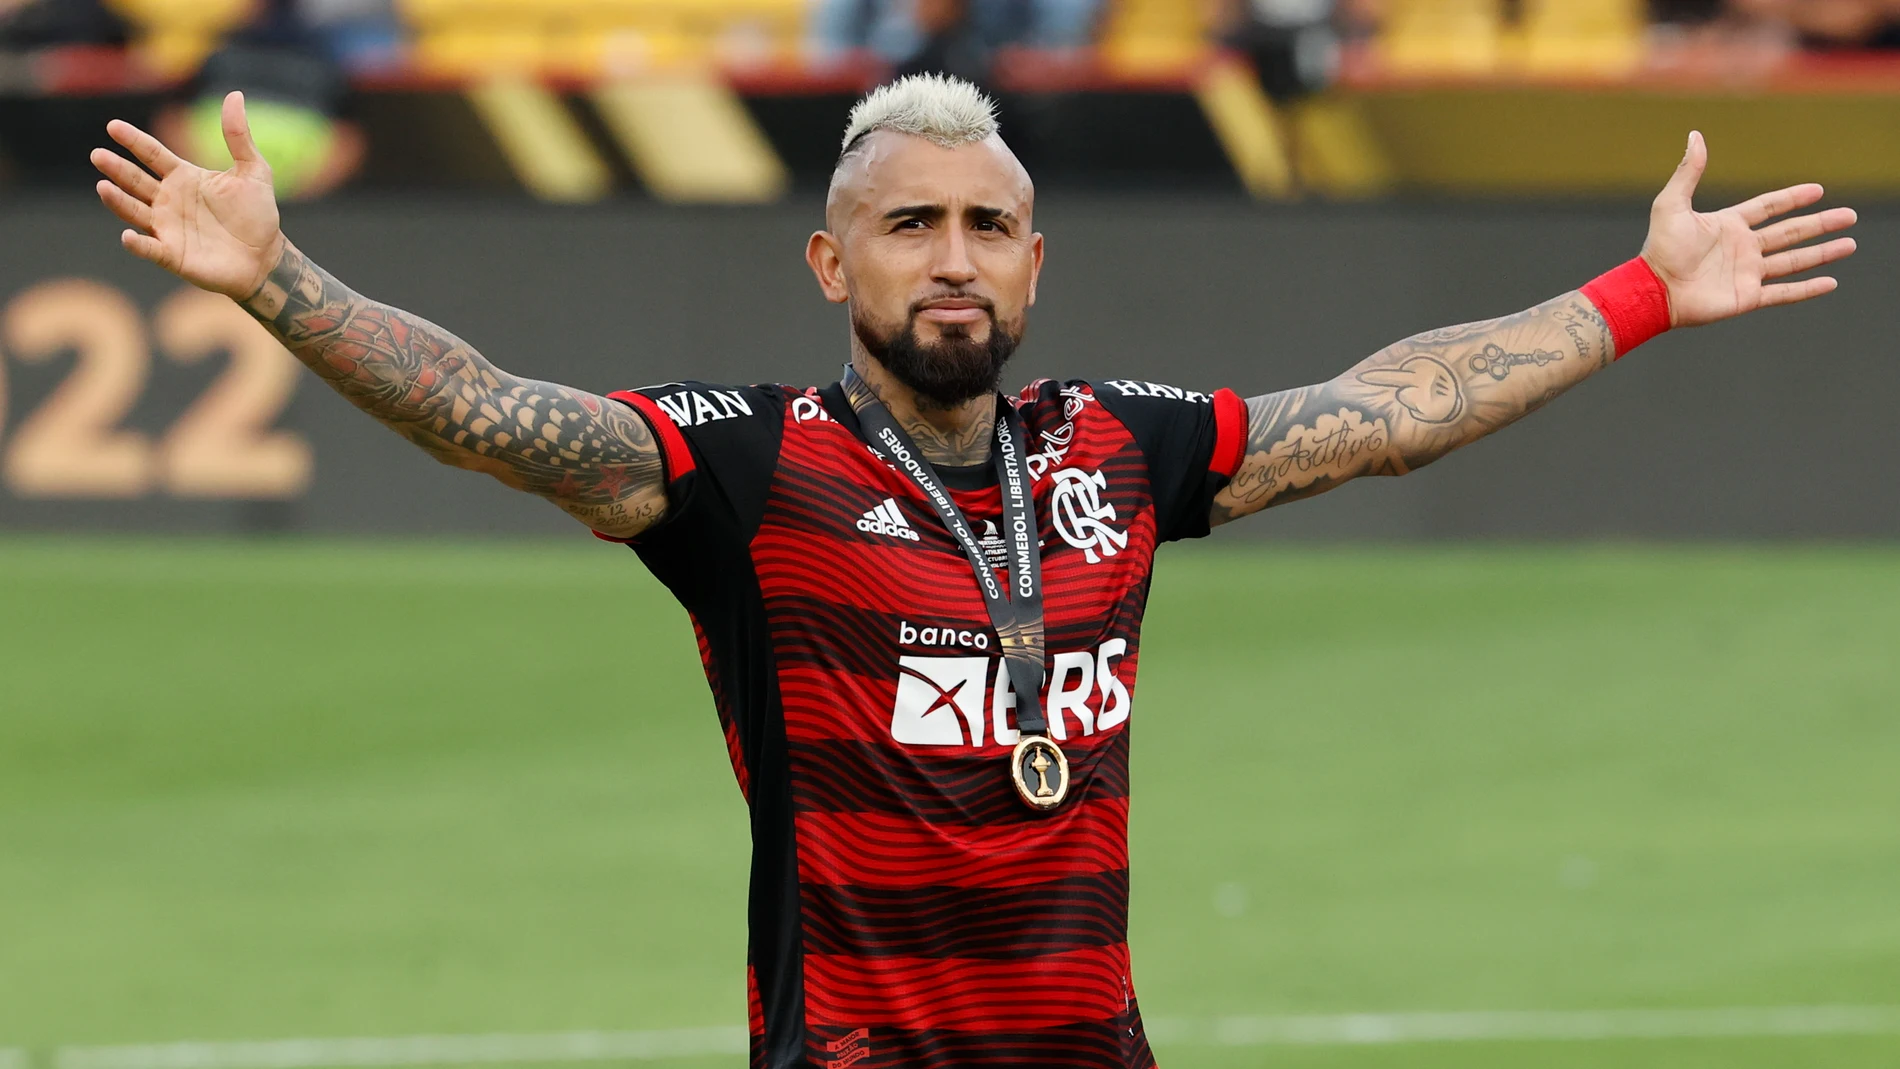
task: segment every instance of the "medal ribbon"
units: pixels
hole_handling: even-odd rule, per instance
[[[1006,564],[1007,586],[999,583],[966,519],[926,458],[860,377],[847,367],[842,380],[843,389],[873,445],[920,487],[971,564],[1000,646],[1015,696],[1017,729],[1022,736],[1048,736],[1048,725],[1039,699],[1044,677],[1045,634],[1041,592],[1041,561],[1033,495],[1024,460],[1025,428],[1017,411],[1001,394],[996,395],[995,446],[993,457],[999,481],[1009,553]]]

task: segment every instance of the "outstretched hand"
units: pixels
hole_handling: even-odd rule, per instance
[[[108,149],[94,149],[90,161],[109,179],[96,185],[101,201],[131,227],[120,236],[125,249],[200,287],[244,301],[261,286],[282,253],[283,241],[271,170],[252,139],[241,93],[227,95],[222,110],[223,135],[235,165],[219,173],[186,162],[147,132],[117,119],[106,128],[112,139],[131,153],[149,172]]]
[[[1774,218],[1818,202],[1824,191],[1820,185],[1809,183],[1777,190],[1715,212],[1697,213],[1691,199],[1709,159],[1706,144],[1700,132],[1691,132],[1682,163],[1653,203],[1649,231],[1641,254],[1668,288],[1673,327],[1701,325],[1769,306],[1804,301],[1835,290],[1838,280],[1825,276],[1770,285],[1770,281],[1844,259],[1857,249],[1853,238],[1839,238],[1816,245],[1800,244],[1847,228],[1858,220],[1852,208],[1835,208],[1764,225]]]

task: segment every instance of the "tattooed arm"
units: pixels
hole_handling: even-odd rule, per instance
[[[1360,475],[1402,475],[1513,422],[1610,363],[1616,357],[1616,341],[1598,308],[1577,291],[1509,317],[1431,331],[1396,343],[1326,383],[1249,399],[1249,436],[1242,465],[1212,505],[1211,522],[1218,524],[1271,506],[1316,495]],[[1695,213],[1691,198],[1708,160],[1701,134],[1691,133],[1683,161],[1653,204],[1642,257],[1666,289],[1671,327],[1702,325],[1759,308],[1811,299],[1837,287],[1831,276],[1768,285],[1769,281],[1844,258],[1856,249],[1852,238],[1802,246],[1802,242],[1852,226],[1857,216],[1851,209],[1837,208],[1771,223],[1771,219],[1820,200],[1820,185],[1794,185],[1712,213]]]
[[[1247,456],[1229,484],[1215,499],[1212,520],[1217,524],[1284,502],[1314,496],[1359,475],[1403,475],[1530,413],[1611,361],[1615,353],[1607,325],[1589,300],[1574,292],[1508,318],[1429,331],[1387,347],[1337,378],[1321,384],[1250,399]]]
[[[223,129],[235,166],[215,173],[186,163],[148,134],[121,121],[108,124],[109,135],[150,169],[150,173],[110,150],[94,150],[91,161],[108,178],[97,185],[103,202],[130,227],[121,238],[126,249],[207,290],[230,296],[264,324],[291,352],[352,403],[445,463],[490,474],[509,486],[544,497],[601,533],[630,538],[655,523],[666,507],[659,446],[642,418],[618,403],[569,387],[518,378],[499,369],[460,339],[417,316],[365,299],[316,266],[283,237],[269,169],[252,142],[241,95],[233,92],[224,102]]]
[[[570,387],[519,378],[501,370],[455,336],[425,320],[358,295],[285,242],[278,263],[266,280],[240,304],[270,330],[295,356],[352,403],[445,464],[490,474],[506,485],[543,497],[598,532],[630,538],[656,521],[665,508],[664,477],[657,441],[643,419],[622,404]]]

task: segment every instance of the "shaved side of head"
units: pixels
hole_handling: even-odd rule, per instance
[[[879,167],[896,154],[899,144],[916,136],[892,130],[878,129],[863,135],[837,166],[830,183],[825,210],[826,228],[835,234],[844,234],[863,195],[871,185]],[[999,135],[992,134],[979,141],[958,146],[963,149],[973,146],[989,150],[1009,173],[1013,185],[1017,186],[1026,205],[1033,202],[1033,183],[1027,171]]]
[[[1000,138],[995,102],[970,82],[939,74],[911,75],[871,91],[853,107],[841,144],[840,156],[830,182],[826,210],[827,228],[839,234],[849,219],[852,187],[863,178],[866,168],[880,160],[879,143],[899,134],[920,138],[946,149],[992,141],[1028,184],[1028,175]]]

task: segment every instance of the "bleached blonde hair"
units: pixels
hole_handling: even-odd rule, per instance
[[[921,137],[946,147],[983,141],[998,131],[994,101],[973,84],[954,77],[933,73],[911,75],[871,91],[853,107],[841,145],[842,157],[863,137],[878,130],[890,130]]]

